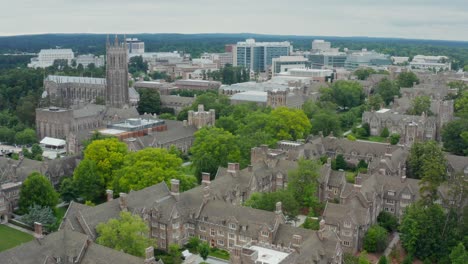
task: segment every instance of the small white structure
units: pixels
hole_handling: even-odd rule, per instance
[[[53,138],[49,137],[45,137],[40,141],[40,145],[43,150],[43,152],[42,156],[49,159],[54,159],[61,155],[65,155],[66,153],[66,141],[61,139]]]

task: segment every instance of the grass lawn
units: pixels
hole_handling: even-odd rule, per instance
[[[383,143],[387,142],[387,138],[382,137],[378,136],[370,136],[368,140],[370,141]]]
[[[230,254],[227,251],[219,249],[213,248],[211,248],[210,251],[209,256],[211,256],[222,259],[227,260],[231,259],[230,258]]]
[[[346,171],[345,174],[346,181],[349,183],[355,183],[355,180],[356,174],[357,173],[353,172]]]
[[[23,243],[31,241],[34,237],[31,235],[17,230],[4,225],[0,225],[0,252],[14,247],[19,245]]]

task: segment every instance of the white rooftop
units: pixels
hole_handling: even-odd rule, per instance
[[[44,137],[40,142],[40,144],[55,146],[62,146],[66,145],[66,141],[61,139],[54,138],[48,137]]]
[[[232,100],[246,101],[253,102],[267,102],[267,92],[259,91],[247,91],[245,92],[237,93],[232,96],[231,99]]]
[[[111,135],[117,135],[125,132],[127,131],[115,129],[102,129],[104,130],[100,130],[98,131],[102,134]]]
[[[77,83],[96,84],[105,85],[106,83],[106,79],[104,78],[96,78],[86,77],[66,76],[50,75],[44,80],[48,81],[52,81],[58,83]]]
[[[252,246],[249,248],[258,252],[258,258],[256,259],[256,263],[269,264],[277,264],[284,260],[289,254],[289,253],[279,251],[262,247],[256,246]]]
[[[385,108],[381,109],[375,112],[380,113],[386,113],[390,111],[391,109],[390,109]]]

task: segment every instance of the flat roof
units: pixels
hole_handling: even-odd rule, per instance
[[[61,146],[66,145],[66,141],[61,139],[49,137],[44,137],[40,142],[40,144],[42,144],[54,146]]]
[[[98,131],[102,134],[112,135],[116,135],[126,132],[125,130],[113,129],[103,129]]]
[[[386,113],[390,111],[391,109],[390,109],[385,108],[381,109],[375,112],[380,113]]]
[[[277,264],[284,260],[289,254],[289,253],[279,251],[262,247],[256,246],[251,246],[250,249],[258,252],[258,258],[256,259],[256,263],[259,262],[266,264],[266,263],[271,264]]]

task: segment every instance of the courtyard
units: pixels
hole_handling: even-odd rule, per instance
[[[20,231],[12,228],[5,225],[0,224],[0,252],[30,241],[33,239],[33,236],[29,234]]]

